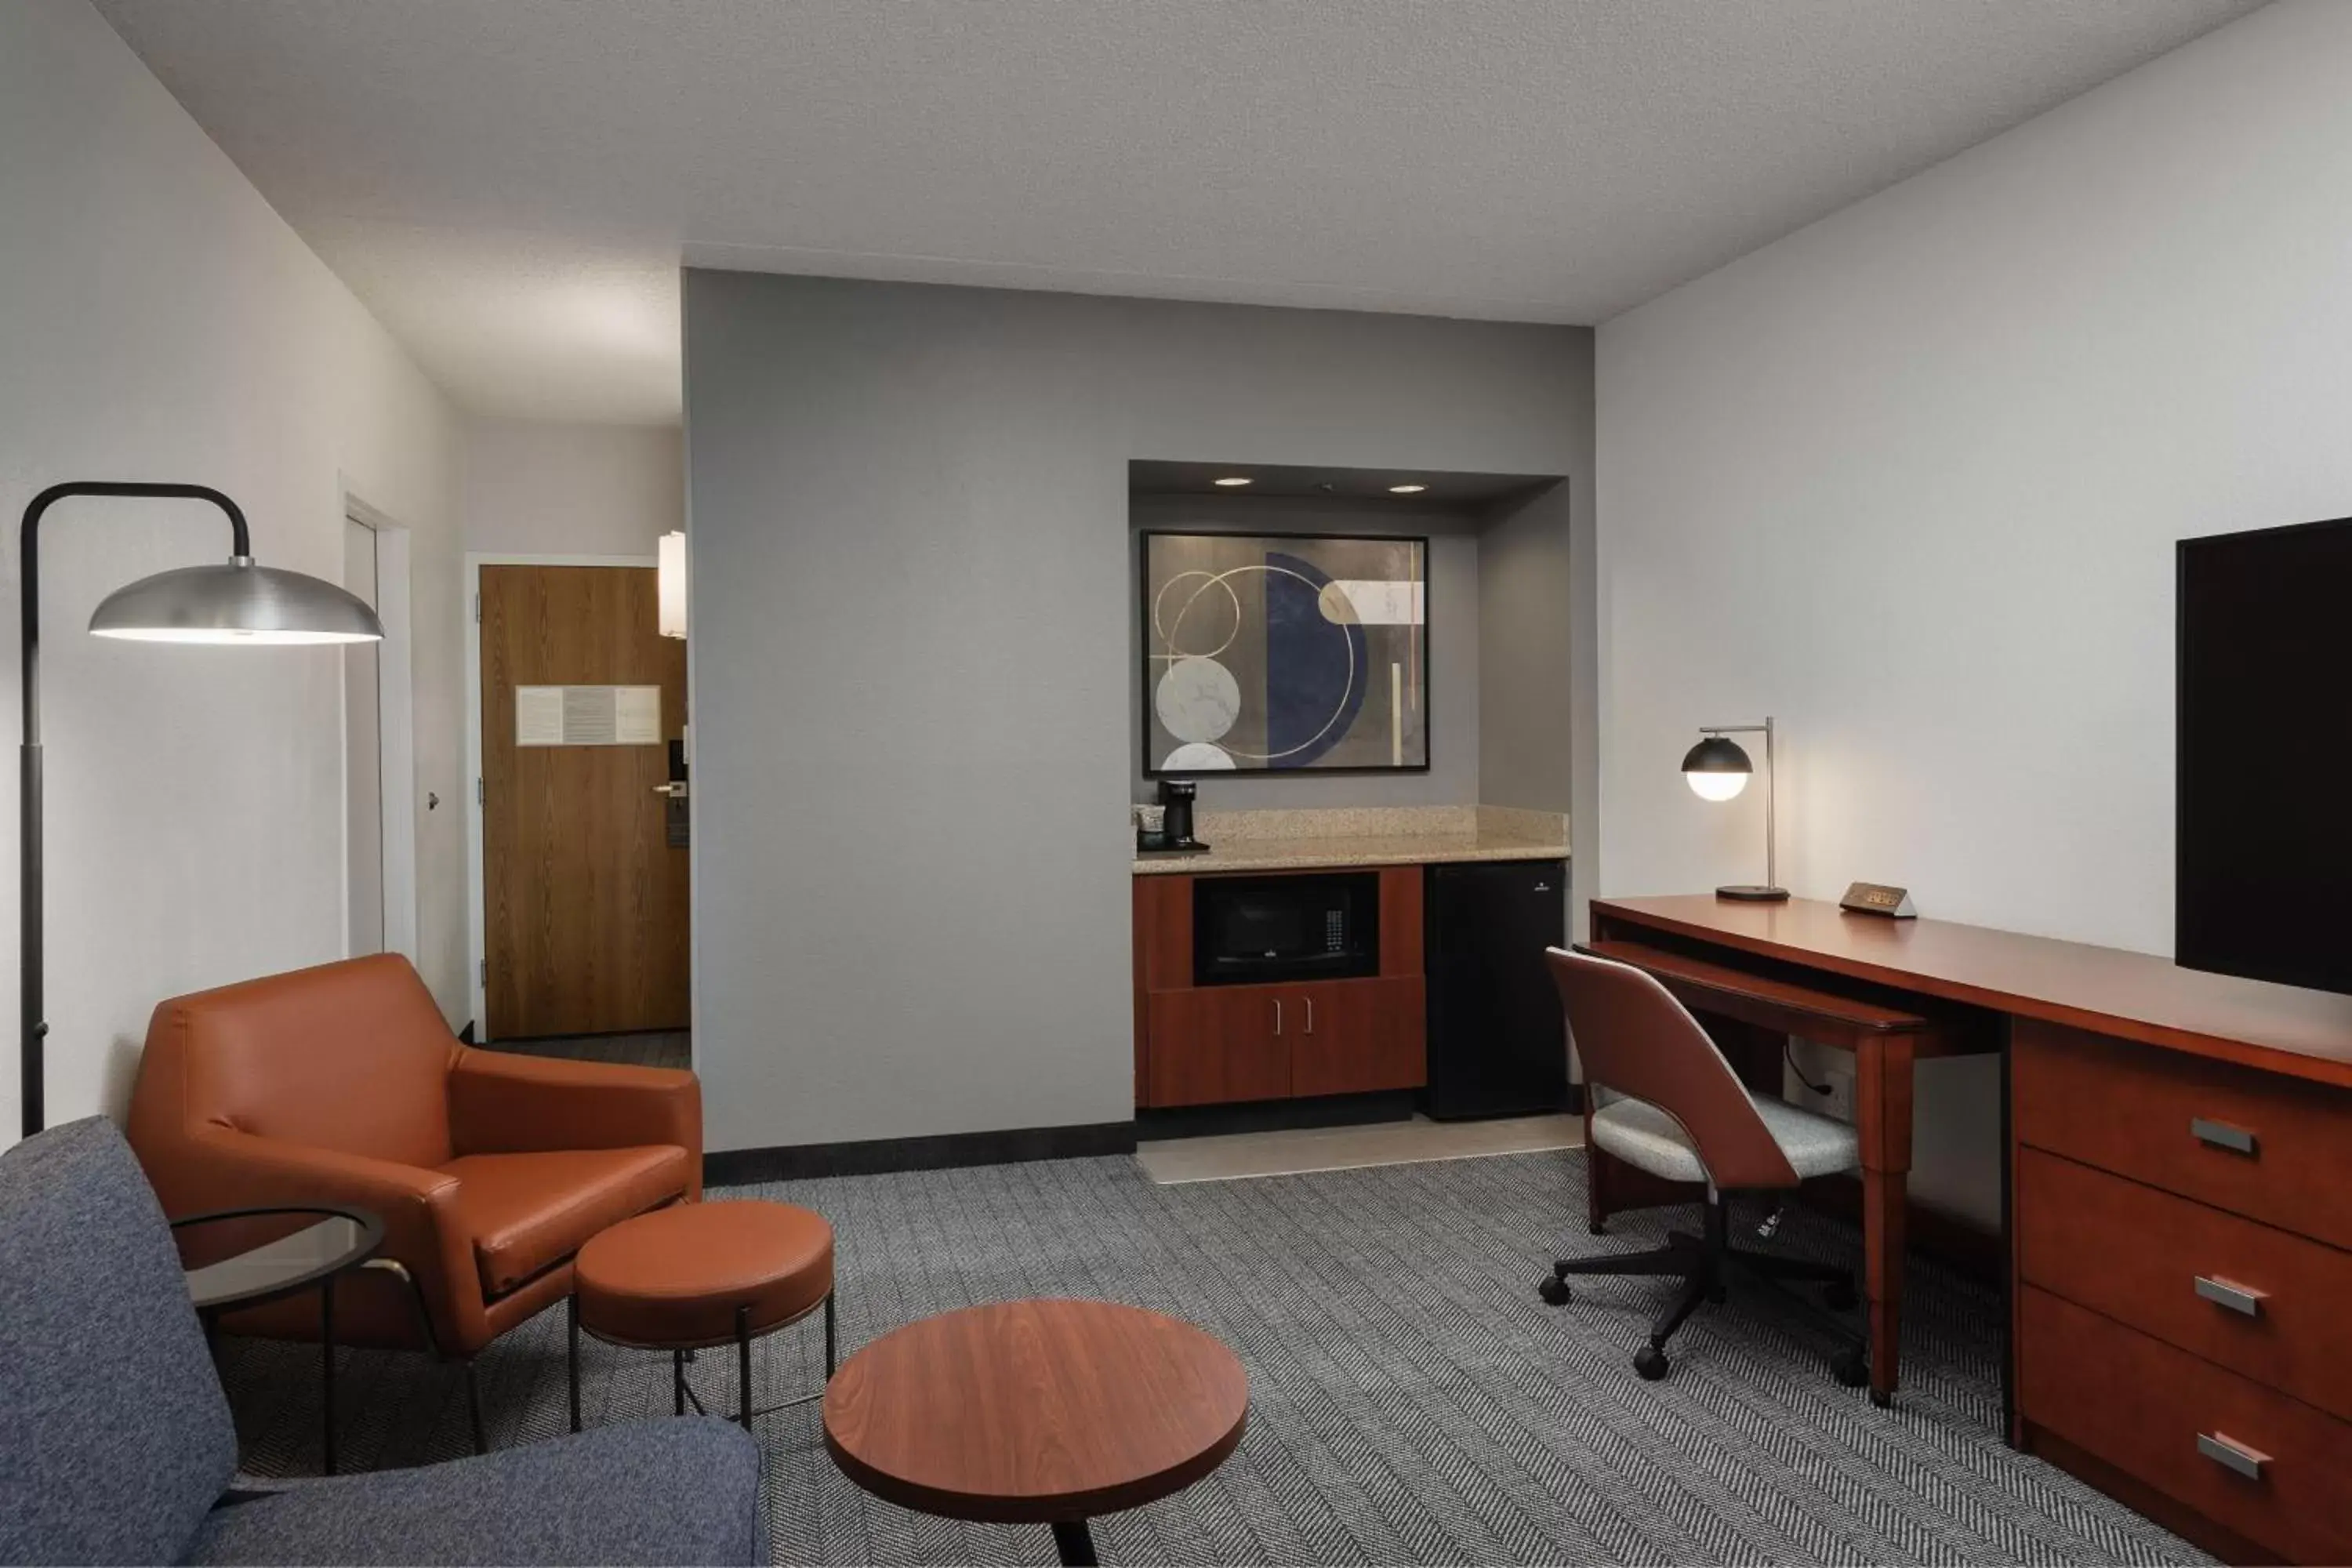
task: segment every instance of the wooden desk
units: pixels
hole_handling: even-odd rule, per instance
[[[1696,1012],[1855,1049],[1867,1194],[1874,1141],[1885,1212],[1901,1187],[1887,1162],[1908,1159],[1909,1066],[1926,1039],[2003,1051],[2011,1440],[2231,1561],[2352,1562],[2352,1378],[2342,1374],[2352,1340],[2352,998],[2184,970],[2160,957],[1940,921],[1849,914],[1828,903],[1747,904],[1702,896],[1595,900],[1591,949],[1649,967]],[[1883,1234],[1865,1244],[1888,1252],[1887,1347],[1899,1323],[1899,1237]]]
[[[1862,1164],[1864,1296],[1868,1310],[1870,1390],[1874,1402],[1885,1405],[1899,1384],[1900,1322],[1907,1219],[1907,1175],[1911,1163],[1915,1061],[1921,1058],[1999,1049],[1998,1036],[1968,1026],[1946,1011],[1916,1011],[1853,995],[1852,985],[1833,992],[1612,936],[1596,936],[1586,951],[1644,969],[1696,1014],[1731,1018],[1778,1037],[1795,1035],[1854,1055],[1854,1119]],[[1591,1144],[1590,1218],[1596,1228],[1607,1219],[1612,1195],[1631,1184],[1615,1161]],[[1769,1079],[1750,1086],[1778,1093],[1781,1052],[1776,1044],[1766,1056]],[[1632,924],[1612,910],[1608,918],[1612,931]],[[1595,906],[1595,931],[1603,930],[1601,909]]]

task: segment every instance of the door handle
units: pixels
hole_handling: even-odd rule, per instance
[[[653,786],[653,794],[673,799],[686,799],[688,793],[688,784],[683,781],[675,781]]]
[[[2249,1156],[2257,1154],[2258,1142],[2253,1131],[2215,1120],[2198,1117],[2190,1119],[2189,1129],[2192,1136],[2208,1146]]]
[[[1279,1037],[1283,1033],[1284,1019],[1283,1004],[1279,997],[1273,998],[1275,1012],[1275,1035]]]
[[[2200,1275],[2194,1279],[2194,1290],[2199,1297],[2249,1317],[2258,1317],[2267,1298],[2267,1292],[2218,1277]]]
[[[1305,1033],[1311,1036],[1314,1032],[1314,1010],[1311,995],[1303,999],[1306,1011]]]
[[[2200,1455],[2245,1478],[2260,1480],[2272,1457],[2216,1431],[2210,1434],[2200,1433],[2197,1437],[2197,1449]]]

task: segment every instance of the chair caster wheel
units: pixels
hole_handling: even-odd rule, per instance
[[[1588,1221],[1588,1233],[1594,1236],[1601,1236],[1607,1234],[1606,1227],[1606,1221],[1602,1219],[1593,1219]]]
[[[1822,1302],[1827,1309],[1833,1311],[1849,1311],[1858,1304],[1858,1297],[1851,1279],[1828,1282],[1822,1289]]]
[[[1869,1381],[1869,1368],[1865,1354],[1858,1347],[1843,1350],[1833,1357],[1831,1364],[1833,1375],[1842,1385],[1852,1388],[1864,1385]]]
[[[1655,1345],[1646,1345],[1638,1352],[1633,1359],[1634,1369],[1639,1376],[1645,1381],[1657,1381],[1666,1376],[1670,1369],[1670,1363],[1664,1352]]]
[[[1571,1293],[1566,1280],[1556,1275],[1545,1278],[1538,1285],[1538,1295],[1546,1303],[1555,1306],[1566,1305],[1570,1300]]]
[[[1727,1290],[1724,1286],[1718,1285],[1709,1289],[1706,1294],[1706,1300],[1710,1304],[1722,1305],[1727,1300]]]

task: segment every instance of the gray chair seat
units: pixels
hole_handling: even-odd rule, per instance
[[[636,1421],[573,1436],[413,1469],[379,1472],[300,1483],[285,1491],[215,1510],[205,1519],[184,1560],[192,1563],[315,1564],[692,1564],[751,1563],[763,1556],[758,1513],[760,1457],[756,1443],[737,1426],[714,1417]]]
[[[1591,1142],[1601,1150],[1661,1179],[1693,1183],[1707,1181],[1708,1174],[1691,1139],[1675,1118],[1650,1101],[1621,1096],[1595,1111],[1591,1120]],[[1852,1125],[1751,1090],[1748,1095],[1772,1140],[1800,1179],[1853,1170],[1860,1165],[1858,1138]]]

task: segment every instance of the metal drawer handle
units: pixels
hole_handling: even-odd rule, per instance
[[[2261,1480],[2265,1467],[2272,1461],[2272,1457],[2217,1432],[2197,1435],[2197,1447],[2200,1455],[2247,1479]]]
[[[1304,998],[1306,1012],[1306,1020],[1305,1032],[1309,1035],[1314,1034],[1314,1012],[1312,997]]]
[[[2208,1146],[2250,1156],[2257,1153],[2257,1138],[2252,1131],[2225,1122],[2201,1117],[2190,1119],[2189,1129],[2192,1136]]]
[[[1275,1013],[1275,1034],[1278,1037],[1283,1034],[1283,1005],[1280,997],[1273,998]]]
[[[2249,1317],[2258,1317],[2268,1296],[2267,1292],[2218,1277],[2200,1275],[2194,1280],[2195,1293],[2200,1298]]]

